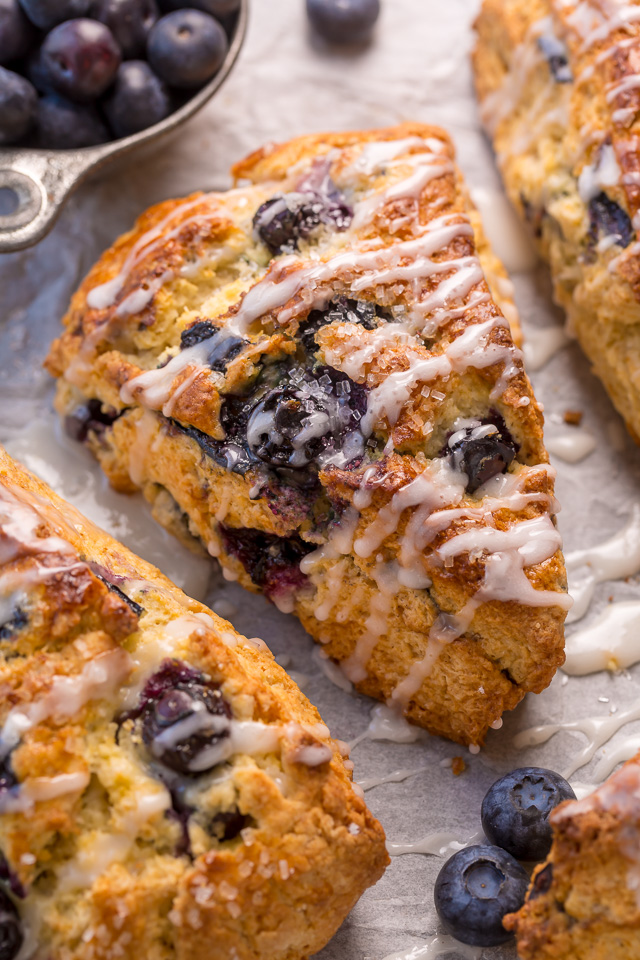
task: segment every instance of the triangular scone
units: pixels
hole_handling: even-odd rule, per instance
[[[493,144],[509,197],[530,229],[541,254],[550,265],[555,298],[568,314],[569,324],[636,441],[640,442],[640,203],[640,3],[605,0],[484,0],[476,25],[477,42],[473,58],[475,80],[482,117]]]
[[[378,880],[387,862],[383,831],[352,784],[343,744],[332,740],[316,711],[259,640],[249,640],[96,527],[0,450],[0,587],[2,599],[0,690],[0,880],[0,936],[4,960],[17,956],[42,960],[297,960],[316,952],[326,943],[366,887]]]
[[[519,912],[506,918],[506,925],[516,932],[519,957],[523,960],[636,960],[640,954],[640,755],[628,762],[590,795],[579,801],[567,801],[550,814],[553,827],[553,844],[547,861],[535,870],[525,906]]]
[[[47,367],[60,378],[57,405],[72,434],[89,443],[115,486],[126,491],[140,485],[162,523],[199,542],[221,561],[225,574],[295,614],[360,690],[386,702],[431,731],[474,746],[528,690],[542,691],[563,661],[563,624],[567,603],[564,567],[554,520],[553,476],[542,441],[542,417],[506,322],[492,297],[473,243],[479,223],[457,170],[449,137],[437,128],[407,125],[387,130],[312,136],[261,150],[235,167],[236,178],[252,183],[224,194],[200,195],[154,207],[102,257],[74,296],[63,336],[52,348]],[[493,257],[488,258],[497,290],[510,290]]]

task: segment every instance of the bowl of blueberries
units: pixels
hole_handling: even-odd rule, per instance
[[[109,160],[173,130],[203,106],[224,82],[238,56],[246,30],[248,0],[0,0],[0,252],[19,250],[36,243],[49,231],[69,193],[86,177]]]

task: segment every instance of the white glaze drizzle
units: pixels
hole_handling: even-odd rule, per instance
[[[548,452],[552,455],[568,463],[579,463],[596,450],[597,442],[594,436],[584,429],[574,428],[564,434],[558,435],[546,436],[545,441]]]
[[[360,780],[356,781],[366,794],[366,792],[379,786],[392,783],[400,783],[420,773],[430,771],[431,767],[420,767],[416,768],[407,768],[394,771],[387,775]]]
[[[608,540],[594,547],[573,551],[565,555],[565,562],[569,578],[569,591],[574,600],[574,606],[567,618],[568,623],[575,622],[585,615],[591,602],[596,585],[609,580],[624,579],[640,572],[640,502],[632,506],[630,519],[620,531]]]
[[[570,343],[571,339],[562,327],[556,326],[539,329],[540,328],[529,327],[526,332],[526,337],[523,347],[525,366],[530,371],[536,371],[541,369],[562,349]]]
[[[390,856],[401,856],[409,854],[417,854],[447,858],[453,854],[473,844],[486,843],[486,839],[482,831],[478,831],[461,840],[454,834],[447,832],[434,832],[417,841],[395,843],[387,841],[387,850]]]
[[[0,735],[0,757],[5,757],[20,741],[24,733],[48,719],[73,716],[92,700],[110,698],[131,672],[132,662],[127,652],[121,648],[116,648],[99,655],[84,666],[80,673],[68,676],[55,676],[47,693],[26,704],[12,708],[5,719]]]
[[[437,934],[424,943],[386,956],[383,960],[434,960],[438,957],[449,954],[454,954],[467,960],[480,960],[482,953],[482,949],[464,944],[450,936],[443,934]]]
[[[640,661],[640,602],[636,601],[609,603],[594,621],[581,629],[572,633],[567,637],[565,647],[566,659],[563,668],[564,672],[573,676],[580,676],[603,670],[617,671],[628,667]]]
[[[640,707],[636,706],[615,714],[534,726],[521,732],[514,737],[513,744],[518,749],[534,746],[545,743],[555,734],[562,731],[582,733],[588,741],[584,748],[575,755],[572,762],[562,775],[568,779],[578,770],[590,762],[597,750],[605,744],[626,724],[640,719]]]
[[[370,716],[371,720],[365,731],[348,744],[351,751],[364,740],[379,740],[400,743],[411,743],[422,739],[426,736],[426,732],[415,726],[410,725],[404,717],[397,711],[390,708],[384,704],[378,704],[372,708]]]

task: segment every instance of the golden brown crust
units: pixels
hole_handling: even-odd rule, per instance
[[[531,228],[541,254],[550,264],[556,300],[567,310],[570,325],[635,439],[640,432],[640,248],[637,231],[640,190],[640,88],[637,81],[640,64],[640,22],[634,18],[636,2],[629,3],[623,10],[595,2],[563,4],[555,0],[485,0],[476,24],[478,41],[473,56],[475,80],[483,118],[491,135],[510,199]],[[560,56],[566,58],[559,82],[555,81],[551,62],[543,56],[544,44],[555,51],[557,74]]]
[[[330,740],[318,714],[262,644],[238,636],[233,628],[93,525],[0,450],[0,542],[6,563],[0,568],[3,590],[14,590],[14,612],[1,630],[0,712],[3,785],[0,791],[0,844],[15,890],[24,889],[16,901],[31,941],[26,955],[49,960],[134,960],[143,955],[159,960],[208,956],[214,942],[216,955],[247,960],[298,960],[323,947],[364,890],[380,876],[388,860],[382,830],[354,790],[338,744]],[[271,737],[262,750],[243,740],[207,774],[176,776],[141,738],[135,719],[125,720],[123,712],[140,704],[141,688],[163,663],[178,661],[219,688],[233,716],[231,738],[249,721],[255,736]],[[11,736],[16,715],[31,718],[15,741]],[[7,762],[16,785],[6,784]]]
[[[585,800],[564,802],[551,816],[554,838],[549,858],[534,873],[527,901],[520,911],[505,918],[505,925],[516,932],[519,956],[524,960],[632,960],[640,949],[640,920],[638,847],[640,836],[640,759],[636,756]]]
[[[262,149],[234,167],[235,177],[251,183],[230,192],[160,206],[103,257],[75,295],[63,335],[52,348],[47,367],[60,379],[56,405],[68,417],[91,398],[114,422],[87,428],[87,440],[114,485],[123,492],[140,486],[164,525],[219,558],[226,575],[294,612],[362,691],[387,701],[429,730],[468,744],[481,744],[489,726],[530,691],[543,690],[563,658],[564,568],[553,521],[553,481],[542,439],[542,416],[499,304],[512,316],[511,285],[487,243],[456,164],[450,138],[438,128],[407,124],[385,130],[315,135]],[[476,429],[507,438],[517,455],[505,480],[475,495],[458,472],[448,473],[450,437]],[[279,217],[293,216],[301,195],[308,196],[322,222],[273,254],[252,221],[263,203],[281,203]],[[282,459],[283,436],[276,430],[261,454],[248,439],[249,424],[269,422],[269,403],[279,404],[283,392],[303,420],[310,446],[294,438],[290,461]],[[544,533],[550,549],[535,562],[524,564],[516,546],[523,521]],[[378,517],[409,496],[374,551],[359,556],[353,542],[371,537]],[[428,523],[445,523],[441,532],[413,550],[431,487],[437,491]],[[225,226],[205,241],[190,238],[203,215]],[[512,588],[487,587],[497,562],[509,565]],[[385,480],[367,505],[367,471],[374,468],[380,478],[398,474],[395,486]],[[181,257],[159,288],[150,285],[178,244]],[[355,516],[351,545],[337,553],[332,542],[348,525]],[[127,255],[144,292],[123,268]],[[479,549],[455,548],[457,544],[479,537]],[[425,493],[415,500],[406,488],[412,482]],[[503,527],[492,517],[505,508]],[[444,625],[448,643],[437,638]]]

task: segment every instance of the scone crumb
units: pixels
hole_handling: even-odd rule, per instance
[[[466,764],[464,760],[461,756],[457,756],[452,759],[451,768],[452,772],[454,776],[458,776],[462,774],[466,769]]]
[[[566,410],[563,416],[564,422],[570,425],[579,426],[583,418],[583,412],[579,410]]]
[[[242,912],[240,907],[236,901],[232,901],[227,903],[227,909],[233,919],[238,919]]]

